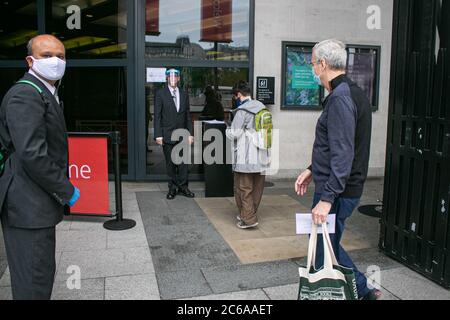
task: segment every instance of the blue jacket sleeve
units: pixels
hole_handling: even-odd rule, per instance
[[[329,178],[325,186],[321,199],[323,201],[334,203],[335,199],[345,190],[348,179],[350,175],[354,160],[357,111],[355,104],[350,97],[336,96],[329,103],[329,109],[327,123],[329,147],[330,149],[330,164],[331,170]]]

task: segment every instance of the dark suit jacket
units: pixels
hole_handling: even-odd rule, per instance
[[[162,137],[165,144],[174,144],[179,141],[172,141],[171,137],[173,132],[178,129],[187,129],[193,137],[193,129],[190,111],[189,96],[179,88],[178,90],[180,97],[180,109],[178,113],[177,111],[175,103],[169,88],[166,86],[165,88],[161,89],[156,93],[155,100],[155,109],[154,124],[155,138]]]
[[[49,90],[35,77],[27,73],[23,78],[36,84],[43,90],[47,105],[43,101],[42,97],[35,88],[27,84],[15,84],[4,97],[0,110],[0,120],[7,130],[15,150],[7,161],[4,174],[0,179],[0,204],[3,214],[7,214],[10,226],[14,227],[32,229],[54,227],[63,219],[64,207],[70,200],[74,192],[74,188],[68,178],[68,150],[67,133],[63,110]]]

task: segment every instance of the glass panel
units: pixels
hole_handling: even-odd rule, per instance
[[[23,75],[27,72],[27,68],[23,67],[25,68],[5,68],[7,69],[0,68],[0,103],[7,92],[19,79],[23,77]]]
[[[51,0],[51,20],[47,21],[47,31],[53,33],[64,42],[67,52],[68,59],[83,59],[122,58],[126,58],[127,52],[127,4],[126,0]]]
[[[249,75],[249,70],[241,68],[190,68],[192,67],[180,68],[176,67],[181,71],[181,80],[180,87],[189,93],[190,98],[191,114],[193,122],[199,120],[206,105],[211,100],[206,98],[205,91],[215,92],[213,100],[217,104],[222,106],[224,110],[222,118],[229,119],[230,111],[232,108],[232,87],[241,80],[248,81]],[[147,174],[156,175],[165,175],[166,171],[165,166],[165,161],[162,148],[155,144],[153,130],[154,98],[157,90],[164,87],[165,83],[146,83],[146,102],[147,146]],[[199,174],[203,173],[203,169],[201,165],[192,165],[190,168],[190,174]],[[221,118],[218,111],[212,118]]]
[[[27,44],[30,39],[38,34],[37,21],[37,10],[36,1],[0,1],[0,60],[13,59],[19,60],[25,58],[27,54],[26,47]]]
[[[68,131],[73,132],[103,132],[120,131],[122,138],[122,144],[120,149],[121,161],[121,169],[123,174],[128,174],[128,134],[127,103],[126,68],[120,67],[111,67],[107,68],[68,68],[64,81],[59,89],[59,95],[64,102],[66,119]],[[112,174],[112,157],[110,154],[110,160],[109,169]]]
[[[311,63],[313,45],[300,45],[287,45],[284,50],[285,54],[284,77],[285,75],[283,93],[283,107],[306,109],[316,108],[320,107],[321,97],[322,91],[319,86],[314,80],[314,72]]]
[[[377,107],[377,102],[378,90],[377,86],[378,72],[379,67],[377,62],[378,60],[378,49],[374,48],[360,48],[350,47],[347,49],[349,54],[348,56],[347,73],[350,79],[351,79],[362,88],[371,102],[373,107]]]
[[[203,60],[249,61],[249,13],[250,7],[249,0],[146,0],[146,58],[165,58]]]

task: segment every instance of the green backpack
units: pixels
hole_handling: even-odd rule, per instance
[[[256,134],[253,140],[254,143],[258,148],[266,150],[271,149],[272,147],[273,128],[272,115],[268,109],[265,108],[255,114],[255,128]]]

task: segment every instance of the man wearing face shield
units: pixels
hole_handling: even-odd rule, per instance
[[[1,219],[11,280],[13,298],[20,300],[46,300],[51,298],[56,265],[55,260],[55,226],[63,220],[64,213],[68,206],[73,206],[80,196],[79,190],[70,183],[68,176],[68,147],[66,127],[62,105],[59,100],[56,86],[65,73],[65,47],[56,37],[49,35],[41,35],[29,40],[27,61],[29,70],[6,94],[0,107],[0,141],[3,149],[7,150],[9,156],[5,164],[3,173],[0,178],[0,195]]]
[[[180,140],[172,140],[172,133],[177,130],[182,129],[188,130],[190,136],[188,142],[191,146],[194,142],[192,122],[190,112],[189,96],[178,87],[180,79],[180,71],[175,69],[171,69],[166,72],[167,82],[167,86],[156,93],[155,100],[154,130],[157,144],[163,147],[166,163],[167,174],[169,177],[169,191],[167,195],[167,200],[173,200],[178,193],[189,198],[194,198],[195,196],[188,188],[188,164],[183,163],[178,165],[173,162],[172,155],[172,151],[176,145],[184,141]]]

